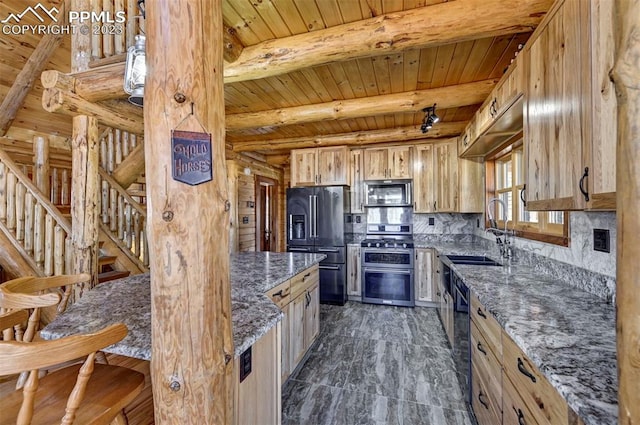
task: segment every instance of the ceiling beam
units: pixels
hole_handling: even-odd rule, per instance
[[[237,36],[236,30],[232,27],[224,25],[223,36],[223,45],[224,49],[223,53],[224,61],[231,63],[238,59],[244,47],[240,40]]]
[[[40,40],[38,44],[18,74],[14,82],[4,98],[0,107],[0,136],[4,136],[12,124],[26,97],[31,90],[33,84],[57,49],[65,35],[63,34],[46,33]],[[65,1],[58,14],[58,17],[66,17],[68,8],[69,0]]]
[[[553,0],[459,0],[398,12],[391,13],[368,19],[283,38],[269,40],[244,48],[240,56],[234,63],[224,65],[224,83],[259,79],[284,74],[300,69],[319,65],[411,49],[431,47],[481,38],[533,31],[552,4]]]
[[[469,40],[515,33],[530,32],[536,27],[552,4],[553,0],[458,0],[390,14],[310,32],[266,41],[252,46],[244,47],[234,62],[226,61],[224,65],[224,84],[242,81],[260,79],[332,62],[343,61],[411,49],[426,48]],[[127,97],[123,90],[124,61],[76,74],[73,91],[86,100],[93,101]],[[55,82],[62,76],[48,77],[53,83],[42,82],[48,88],[63,88]],[[231,49],[238,52],[239,43]]]
[[[321,121],[365,117],[397,113],[415,113],[435,103],[439,109],[444,109],[479,104],[485,100],[499,79],[491,79],[482,81],[438,88],[336,101],[278,109],[226,115],[226,125],[227,131],[268,126],[273,127]]]
[[[456,136],[462,133],[468,122],[441,122],[435,125],[428,133],[424,134],[415,126],[369,131],[335,134],[313,137],[301,137],[284,139],[238,142],[233,143],[233,151],[238,152],[254,151],[280,153],[287,150],[303,148],[348,145],[352,146],[413,140],[437,138]]]

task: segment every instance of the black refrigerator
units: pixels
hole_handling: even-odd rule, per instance
[[[345,233],[351,233],[351,224],[349,190],[349,186],[328,186],[322,187],[287,188],[287,251],[292,252],[320,253],[328,256],[319,264],[320,284],[320,303],[344,305],[347,299],[346,286],[346,246]]]

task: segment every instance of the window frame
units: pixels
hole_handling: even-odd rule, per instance
[[[538,222],[519,221],[519,217],[521,201],[519,196],[521,191],[525,186],[524,182],[517,183],[519,167],[525,167],[524,154],[522,139],[513,144],[486,161],[486,184],[487,189],[485,203],[485,211],[488,211],[488,201],[492,198],[500,198],[500,194],[511,193],[512,205],[512,219],[509,219],[507,228],[514,231],[517,237],[563,246],[569,246],[569,237],[568,230],[569,215],[567,211],[563,211],[563,224],[550,223],[550,211],[538,211]],[[502,188],[498,188],[498,176],[500,162],[506,163],[511,160],[511,184]],[[501,217],[495,217],[498,228],[504,229],[505,224]],[[486,215],[485,226],[489,227],[488,215]],[[521,160],[519,165],[515,155],[520,155]],[[500,211],[500,207],[495,208]]]

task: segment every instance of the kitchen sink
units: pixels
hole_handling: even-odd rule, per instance
[[[503,265],[485,256],[461,255],[448,255],[446,256],[453,264],[470,265],[495,266],[501,266]]]

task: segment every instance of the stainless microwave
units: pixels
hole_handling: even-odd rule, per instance
[[[365,207],[371,207],[398,206],[412,206],[412,184],[411,180],[382,180],[378,181],[365,181]]]

